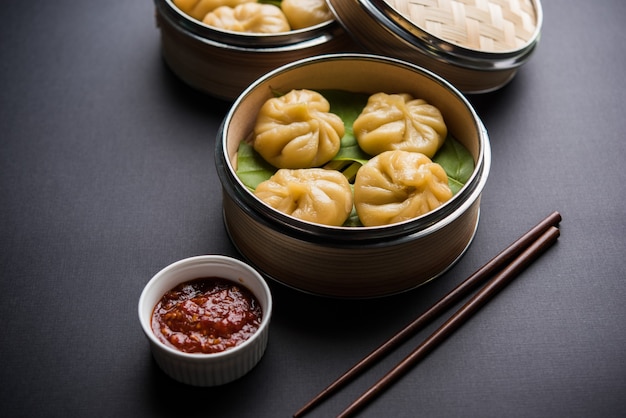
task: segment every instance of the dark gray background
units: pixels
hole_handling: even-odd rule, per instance
[[[560,242],[440,347],[362,413],[363,417],[457,417],[620,416],[626,408],[626,238],[626,170],[626,116],[624,112],[626,61],[626,1],[545,0],[543,35],[537,51],[511,84],[496,93],[471,98],[490,133],[493,151],[493,168],[483,195],[481,219],[476,238],[466,255],[449,273],[420,289],[394,297],[365,301],[337,301],[304,295],[271,282],[276,306],[269,347],[261,363],[245,378],[224,387],[209,389],[188,388],[165,377],[153,362],[136,316],[138,296],[149,278],[167,264],[187,256],[215,253],[238,256],[226,235],[221,219],[220,185],[214,169],[215,133],[229,106],[191,90],[175,78],[162,63],[153,5],[149,0],[85,2],[63,0],[3,3],[0,31],[0,403],[5,416],[98,417],[199,416],[288,417],[328,383],[547,214],[557,209],[563,216]],[[309,416],[320,417],[337,413],[432,330],[437,323]]]

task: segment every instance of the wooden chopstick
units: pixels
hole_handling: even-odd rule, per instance
[[[309,411],[360,374],[421,329],[449,307],[459,301],[476,287],[517,257],[510,265],[497,276],[478,294],[471,300],[473,308],[460,308],[465,312],[473,313],[477,304],[482,304],[493,295],[494,281],[501,286],[516,275],[550,245],[555,241],[559,234],[558,229],[554,227],[562,220],[561,215],[557,212],[553,212],[547,217],[461,283],[421,315],[363,359],[346,372],[294,414],[294,418],[299,417]],[[459,311],[452,317],[457,319],[450,325],[451,318],[436,332],[439,336],[432,335],[429,343],[423,343],[419,349],[421,354],[411,355],[412,360],[404,360],[412,364],[420,358],[442,340],[442,336],[446,336],[459,325],[463,317],[459,318]],[[351,414],[362,406],[402,373],[403,371],[392,372],[362,396],[346,410],[344,414]]]
[[[560,234],[559,229],[551,226],[542,236],[492,279],[474,296],[422,343],[416,349],[348,407],[338,417],[349,417],[359,410],[406,372],[424,357],[446,338],[456,330],[484,305],[499,291],[550,246],[554,243]]]

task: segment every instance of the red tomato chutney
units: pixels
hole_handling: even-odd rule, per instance
[[[258,330],[262,317],[262,309],[258,301],[249,289],[234,282],[219,277],[208,277],[191,280],[180,284],[164,294],[153,310],[152,321],[152,330],[162,342],[184,352],[191,353],[218,353],[232,348],[245,341]]]

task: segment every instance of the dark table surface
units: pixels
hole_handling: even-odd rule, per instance
[[[162,267],[181,258],[202,254],[238,255],[226,235],[221,216],[221,190],[214,166],[215,132],[230,106],[187,88],[163,65],[151,1],[57,2],[4,2],[0,37],[0,404],[4,416],[96,417],[195,416],[288,417],[348,367],[386,339],[547,214],[558,209],[563,215],[560,241],[441,346],[362,412],[362,417],[465,416],[496,417],[623,416],[626,406],[626,115],[624,111],[626,62],[626,1],[545,0],[543,34],[539,47],[511,84],[497,92],[470,98],[489,131],[493,153],[492,170],[483,195],[481,217],[475,240],[464,257],[446,275],[416,290],[392,297],[362,301],[329,300],[296,292],[271,281],[275,307],[269,346],[260,364],[240,381],[218,388],[194,388],[175,383],[161,372],[152,359],[137,319],[137,302],[144,284]],[[310,414],[316,417],[335,415],[431,332],[437,322],[398,350],[393,355]]]

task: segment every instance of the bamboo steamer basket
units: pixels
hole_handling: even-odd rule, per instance
[[[380,297],[412,289],[439,276],[453,265],[464,253],[473,239],[479,220],[480,197],[489,173],[491,156],[488,134],[477,114],[461,92],[436,74],[410,63],[392,58],[368,54],[345,53],[311,57],[282,66],[258,79],[237,98],[226,116],[218,133],[215,158],[217,172],[223,187],[223,219],[230,238],[241,254],[265,276],[301,291],[329,297],[350,298]],[[471,152],[475,162],[475,169],[470,179],[452,199],[430,213],[402,223],[378,227],[331,227],[305,222],[279,212],[264,203],[245,187],[236,175],[236,153],[241,140],[250,136],[259,108],[274,92],[301,89],[339,89],[356,92],[408,92],[440,108],[450,132]]]
[[[280,34],[256,34],[232,32],[213,28],[191,17],[182,11],[170,0],[155,0],[156,24],[160,31],[162,56],[167,65],[179,78],[192,87],[217,98],[227,101],[232,101],[249,85],[260,76],[281,65],[305,57],[334,52],[359,50],[359,48],[336,20],[331,20],[312,27],[292,31]]]
[[[538,43],[542,24],[542,8],[539,0],[327,0],[328,5],[346,30],[369,52],[393,56],[430,69],[445,78],[465,93],[482,93],[496,90],[507,84],[515,75],[520,67],[527,62]]]

